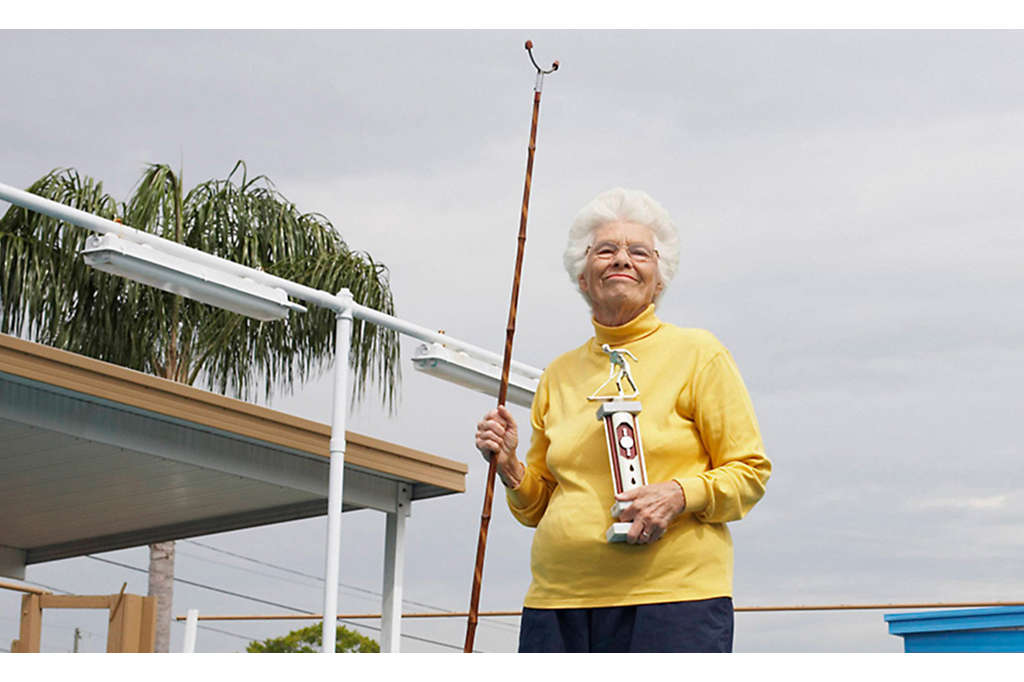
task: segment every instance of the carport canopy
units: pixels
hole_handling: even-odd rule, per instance
[[[330,431],[329,426],[6,335],[0,338],[0,575],[22,579],[27,564],[322,515],[326,514]],[[355,433],[347,432],[343,497],[345,511],[368,508],[388,513],[388,529],[402,528],[413,501],[465,491],[466,464]]]

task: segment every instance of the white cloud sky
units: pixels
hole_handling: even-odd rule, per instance
[[[646,188],[672,211],[684,238],[681,270],[659,309],[667,322],[710,329],[731,349],[750,389],[775,470],[765,500],[737,525],[736,604],[1011,599],[1021,592],[1020,499],[1019,388],[1024,376],[1024,318],[1021,314],[1024,196],[1017,188],[1024,172],[1024,88],[1019,77],[1023,35],[1016,32],[513,32],[215,33],[3,32],[0,54],[9,65],[0,125],[5,132],[0,181],[24,187],[55,166],[75,166],[124,199],[147,161],[184,164],[186,185],[225,175],[240,157],[304,210],[326,213],[350,244],[390,266],[399,315],[495,350],[503,339],[526,152],[533,74],[521,42],[532,36],[540,60],[561,59],[563,69],[545,81],[515,357],[538,367],[591,334],[587,313],[560,265],[567,225],[575,211],[596,192],[616,184]],[[471,464],[466,495],[416,504],[410,521],[406,597],[452,610],[466,609],[485,467],[471,445],[472,426],[492,400],[415,373],[405,360],[402,404],[395,419],[368,403],[353,415],[351,429]],[[879,612],[859,614],[740,615],[738,651],[899,651]],[[482,608],[517,609],[528,582],[529,530],[519,527],[498,505],[491,531]],[[322,519],[201,540],[317,575],[322,572]],[[223,557],[181,542],[177,574],[319,610],[319,586],[216,564]],[[145,578],[87,558],[30,567],[28,578],[75,592],[145,591]],[[383,517],[360,511],[344,517],[344,583],[379,590]],[[180,585],[174,611],[257,612],[260,606]],[[328,422],[329,379],[273,401],[274,407]],[[406,633],[461,644],[464,622],[407,622]],[[513,651],[515,625],[481,625],[480,649]],[[201,630],[199,649],[238,651],[243,639]],[[0,640],[16,637],[15,603],[0,593]],[[342,590],[342,610],[375,611],[380,604],[359,590]],[[60,651],[73,625],[48,618],[44,640]],[[222,624],[220,630],[266,638],[280,627]],[[111,553],[114,560],[145,566],[145,549]],[[410,651],[442,649],[409,640]]]

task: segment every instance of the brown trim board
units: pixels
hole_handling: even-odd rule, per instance
[[[330,426],[76,354],[6,335],[0,333],[0,371],[68,390],[223,431],[329,458]],[[466,464],[346,430],[346,463],[372,471],[457,492],[465,492]]]

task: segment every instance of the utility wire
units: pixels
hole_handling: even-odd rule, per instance
[[[406,633],[401,633],[402,637],[456,650],[461,651],[463,647],[446,643],[431,639],[417,636]],[[357,623],[353,621],[345,619],[338,619],[338,622],[360,627],[378,632],[382,631],[380,627],[375,626],[364,623]],[[250,641],[258,638],[249,637],[206,626],[197,625],[198,628],[214,631]]]
[[[322,578],[319,579],[319,585],[289,577],[247,567],[232,561],[224,561],[181,550],[176,550],[178,555],[187,557],[204,562],[226,567],[253,575],[260,576],[285,583],[289,585],[305,588],[320,589],[324,582]],[[355,598],[370,601],[376,601],[380,599],[380,595],[373,595],[367,590],[360,588],[352,587],[339,583],[340,589],[346,594]]]
[[[250,600],[284,609],[294,610],[301,613],[312,614],[315,612],[305,609],[303,609],[227,590],[180,578],[175,575],[174,582],[178,582],[224,594]],[[148,574],[148,570],[140,568],[119,562],[90,555],[84,555],[91,559]]]
[[[284,582],[297,586],[315,588],[316,586],[308,582],[300,581],[294,578],[283,576],[266,571],[256,570],[245,566],[241,566],[236,562],[225,560],[221,560],[189,552],[176,549],[176,556],[182,556],[208,563],[227,567],[235,570]]]
[[[313,614],[311,611],[277,603],[180,578],[175,576],[173,581],[209,590],[282,608],[297,612]],[[460,651],[462,647],[431,639],[417,636],[402,632],[402,637]],[[111,560],[89,555],[84,555],[88,558],[147,574],[148,570]],[[199,625],[200,629],[208,630],[231,636],[251,642],[255,638],[211,627]],[[381,628],[363,623],[359,623],[339,618],[339,622],[379,632]],[[30,581],[23,581],[29,584],[63,594],[73,593],[52,586]],[[273,567],[307,576],[301,572],[266,564]],[[246,559],[259,563],[267,563],[239,555],[234,555],[240,558]],[[65,628],[68,626],[48,625],[43,626],[49,628]],[[97,638],[96,633],[82,630],[82,632]],[[364,588],[352,587],[360,591],[373,592]],[[225,550],[220,550],[226,554],[234,554]],[[429,605],[419,604],[431,608],[437,608]],[[317,578],[322,583],[324,578]],[[211,549],[217,550],[217,548],[207,547]],[[189,541],[204,546],[200,543]]]
[[[254,638],[242,635],[217,628],[199,625],[198,629],[206,630],[226,635],[247,641],[252,642]],[[457,650],[461,650],[462,647],[443,643],[428,639],[409,635],[402,635],[405,637]],[[380,629],[365,625],[362,627],[367,627],[371,629],[379,630]]]
[[[293,611],[313,615],[312,611],[270,601],[184,579],[174,576],[173,581],[204,589]],[[402,633],[402,637],[416,640],[447,648],[460,650],[461,647],[430,639]],[[148,574],[148,570],[111,560],[89,555],[84,555],[91,559]],[[380,632],[380,628],[366,624],[353,622],[349,620],[339,619],[339,621],[356,627],[361,627]],[[243,635],[235,635],[241,637]]]
[[[248,636],[242,635],[217,628],[207,626],[197,625],[198,629],[206,630],[233,637],[247,641],[252,643],[253,638]]]
[[[254,563],[315,580],[322,583],[324,581],[323,577],[288,568],[234,552],[215,547],[204,543],[193,540],[182,540],[185,542],[216,552],[248,561]],[[370,589],[364,588],[339,582],[339,585],[360,591],[367,592],[372,592]]]
[[[322,584],[325,581],[323,577],[307,573],[227,550],[194,540],[182,540],[186,542],[216,552],[254,563],[315,580]],[[374,596],[376,598],[383,597],[381,593],[371,589],[345,583],[339,582],[339,586]],[[431,604],[403,598],[402,602],[443,612],[453,612],[453,609],[446,608]],[[492,622],[487,620],[486,624],[507,629],[515,630],[518,626],[498,621]],[[257,572],[258,575],[267,575]]]
[[[22,580],[24,582],[30,585],[43,588],[51,591],[56,593],[69,594],[73,593],[51,586],[32,581]]]
[[[210,550],[283,571],[315,580],[321,583],[325,582],[323,577],[288,568],[269,562],[219,548],[193,540],[184,540],[187,542]],[[381,593],[371,589],[346,583],[338,582],[339,586],[365,593],[378,598],[382,597]],[[452,611],[447,609],[434,605],[403,598],[403,602],[441,611]]]

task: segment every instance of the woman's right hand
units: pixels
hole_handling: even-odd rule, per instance
[[[516,487],[523,478],[524,468],[517,458],[518,435],[516,422],[506,407],[499,406],[494,410],[488,412],[477,425],[475,444],[485,460],[490,461],[492,456],[497,458],[495,464],[505,486]]]

